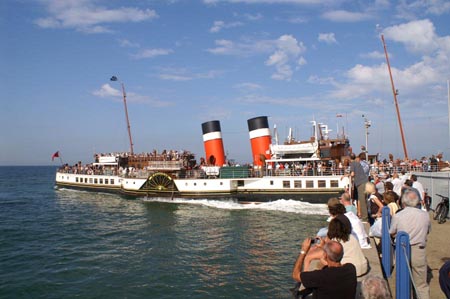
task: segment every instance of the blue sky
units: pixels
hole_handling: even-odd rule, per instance
[[[218,119],[221,123],[225,149],[229,157],[241,162],[251,162],[251,153],[246,120],[253,117],[267,115],[271,126],[277,125],[281,140],[285,137],[291,126],[297,139],[308,139],[311,133],[309,121],[313,119],[329,124],[335,134],[338,126],[345,126],[353,147],[358,150],[365,141],[363,115],[372,121],[369,138],[369,151],[385,157],[390,153],[402,158],[403,152],[380,34],[384,34],[389,52],[410,158],[444,152],[444,158],[449,159],[449,140],[447,94],[447,81],[450,77],[450,1],[425,1],[238,0],[170,1],[66,0],[15,1],[7,0],[0,3],[0,31],[2,38],[0,46],[1,105],[0,114],[0,165],[50,165],[53,152],[59,150],[65,163],[91,162],[93,153],[127,151],[129,147],[119,82],[108,81],[113,74],[125,84],[131,126],[136,152],[168,149],[191,150],[200,158],[203,154],[201,122]],[[336,118],[336,114],[344,114],[344,118]]]

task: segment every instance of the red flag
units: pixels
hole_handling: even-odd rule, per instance
[[[52,160],[53,162],[54,158],[59,158],[59,151],[55,152],[52,156]]]

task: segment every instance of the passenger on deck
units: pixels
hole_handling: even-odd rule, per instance
[[[384,207],[383,201],[383,197],[378,193],[374,184],[370,182],[366,183],[365,191],[368,195],[368,203],[369,221],[370,225],[374,225],[373,224],[377,218],[381,217],[382,211],[383,205]]]
[[[392,299],[386,280],[380,276],[374,275],[368,275],[361,283],[361,290],[363,299]]]
[[[399,209],[399,207],[397,203],[399,198],[397,194],[398,193],[396,193],[392,191],[387,191],[389,192],[385,192],[384,196],[384,200],[385,204],[389,207],[391,216],[395,215]]]
[[[356,215],[357,215],[357,211],[356,206],[353,205],[352,202],[350,194],[348,192],[344,192],[341,196],[340,201],[345,207],[346,211],[348,212],[352,212]]]
[[[405,208],[392,217],[391,226],[389,231],[392,236],[396,236],[399,231],[403,231],[409,234],[411,249],[411,256],[412,276],[421,299],[428,299],[430,295],[429,292],[429,286],[427,282],[427,265],[426,254],[427,236],[431,229],[431,224],[428,213],[416,208],[419,201],[419,195],[411,188],[405,190],[401,200]]]
[[[368,181],[368,176],[364,172],[364,170],[360,163],[359,158],[357,158],[353,152],[350,156],[351,160],[350,167],[350,176],[353,177],[353,182],[357,192],[358,196],[358,208],[357,206],[358,216],[364,221],[368,221],[367,204],[365,196],[365,185]]]
[[[349,263],[354,265],[356,269],[356,275],[361,276],[367,273],[368,269],[368,262],[362,251],[362,250],[358,241],[352,233],[351,235],[351,227],[349,228],[345,223],[339,216],[330,221],[328,229],[327,237],[331,240],[339,242],[343,246],[344,250],[344,255],[342,259],[342,264]],[[345,216],[340,216],[345,218]]]
[[[339,242],[331,241],[324,244],[323,248],[316,246],[311,251],[311,238],[306,238],[301,245],[301,251],[297,259],[293,269],[292,276],[295,281],[303,283],[304,287],[312,290],[314,298],[355,298],[357,282],[356,277],[356,270],[354,265],[350,264],[341,263],[344,253],[344,249]],[[323,268],[319,270],[310,271],[310,264],[312,260],[319,260]]]
[[[331,198],[328,202],[328,208],[330,215],[329,221],[334,218],[339,217],[346,225],[350,226],[350,230],[352,234],[358,241],[362,249],[371,248],[367,233],[361,220],[352,212],[346,212],[345,207],[341,204],[337,198]],[[328,227],[319,230],[317,234],[318,237],[326,237],[328,232]]]

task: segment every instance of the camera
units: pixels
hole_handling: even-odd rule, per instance
[[[316,244],[320,244],[321,243],[321,239],[317,237],[315,238],[311,238],[311,245]]]

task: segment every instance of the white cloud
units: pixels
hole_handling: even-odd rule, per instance
[[[209,31],[212,33],[216,33],[221,31],[222,29],[226,29],[240,26],[244,25],[243,23],[238,21],[234,22],[226,23],[223,21],[214,21],[214,23],[212,27],[211,27]]]
[[[299,58],[297,63],[298,63],[299,66],[302,66],[307,64],[307,62],[304,58],[303,56]]]
[[[105,97],[121,97],[122,95],[122,94],[119,90],[114,88],[109,84],[103,84],[99,90],[92,91],[93,95],[104,98]]]
[[[209,4],[216,4],[222,2],[238,3],[255,4],[259,4],[263,3],[270,4],[279,4],[283,3],[290,4],[316,4],[327,3],[330,1],[326,0],[203,0],[204,3]]]
[[[244,82],[235,85],[234,88],[238,89],[242,91],[253,91],[262,89],[262,86],[258,84],[249,82]]]
[[[450,2],[447,0],[441,0],[423,1],[425,0],[407,1],[403,0],[397,2],[396,11],[397,9],[397,16],[401,18],[408,19],[417,19],[417,16],[424,15],[441,15],[450,12]]]
[[[298,65],[302,65],[306,64],[306,60],[302,57],[299,57],[306,49],[302,42],[298,42],[296,38],[291,35],[282,35],[277,41],[277,48],[273,54],[266,60],[265,64],[269,66],[275,66],[276,72],[272,76],[273,79],[278,80],[288,80],[288,81],[292,78],[293,72],[290,62],[293,60],[297,60]]]
[[[288,22],[294,24],[300,24],[307,23],[308,21],[308,19],[304,17],[293,17],[288,19]]]
[[[158,77],[163,80],[178,81],[189,81],[193,79],[192,77],[188,76],[179,75],[173,74],[159,74]]]
[[[276,41],[272,40],[256,40],[248,39],[237,42],[234,42],[230,40],[220,39],[222,40],[215,40],[216,48],[210,48],[205,50],[211,54],[220,55],[231,55],[244,56],[253,55],[256,53],[267,53],[273,50],[276,45]]]
[[[147,96],[140,95],[133,92],[127,92],[127,102],[132,103],[148,104],[154,107],[163,107],[172,106],[173,103],[153,99]],[[115,101],[118,102],[122,101],[122,92],[118,89],[113,88],[110,84],[106,83],[101,86],[99,90],[95,90],[91,93],[95,96],[103,98],[111,98]]]
[[[352,12],[344,10],[332,10],[334,11],[329,11],[322,14],[322,17],[325,19],[336,22],[357,22],[367,20],[372,18],[371,14],[359,12]]]
[[[122,47],[133,48],[139,48],[140,46],[140,44],[139,43],[135,43],[130,41],[126,39],[119,39],[118,41],[120,46]]]
[[[383,30],[383,34],[385,35],[386,39],[390,39],[397,42],[403,43],[409,50],[413,52],[424,53],[428,53],[433,51],[439,47],[439,41],[437,36],[435,32],[435,28],[433,24],[430,20],[426,19],[424,20],[419,20],[394,26],[389,27]]]
[[[336,85],[336,82],[334,78],[332,77],[320,77],[316,75],[312,75],[308,78],[307,82],[312,84],[327,85]]]
[[[243,15],[245,16],[244,17],[248,19],[250,21],[255,21],[259,20],[263,18],[263,15],[261,13],[251,14],[247,13]]]
[[[265,64],[268,66],[275,66],[276,71],[272,76],[273,79],[280,80],[290,80],[293,74],[292,65],[293,64],[298,67],[306,64],[306,60],[301,55],[306,49],[303,43],[291,35],[283,35],[275,40],[254,40],[248,39],[243,41],[235,42],[228,40],[215,40],[216,47],[207,49],[209,53],[217,55],[226,55],[247,56],[264,53],[272,53],[266,61]]]
[[[337,41],[334,33],[319,33],[318,37],[318,41],[320,42],[324,42],[328,44],[337,43]]]
[[[163,80],[178,81],[187,81],[199,79],[213,79],[219,76],[222,72],[215,70],[211,70],[207,72],[197,72],[199,73],[192,72],[185,68],[162,68],[160,73],[157,77]]]
[[[121,7],[117,9],[110,9],[94,4],[93,1],[86,0],[72,1],[48,0],[42,1],[46,6],[49,16],[42,18],[36,19],[35,22],[40,28],[62,28],[73,29],[87,33],[106,33],[111,31],[105,24],[113,23],[140,22],[153,19],[159,17],[153,9],[140,9],[129,7]]]
[[[377,51],[371,51],[373,52],[365,53],[364,53],[360,55],[362,58],[379,59],[383,59],[385,58],[385,54],[381,52]],[[391,58],[394,56],[390,53],[389,52],[389,57]]]
[[[132,58],[137,59],[153,58],[159,56],[164,56],[173,53],[173,50],[169,49],[164,49],[156,48],[154,49],[143,49],[137,53],[131,55]]]

